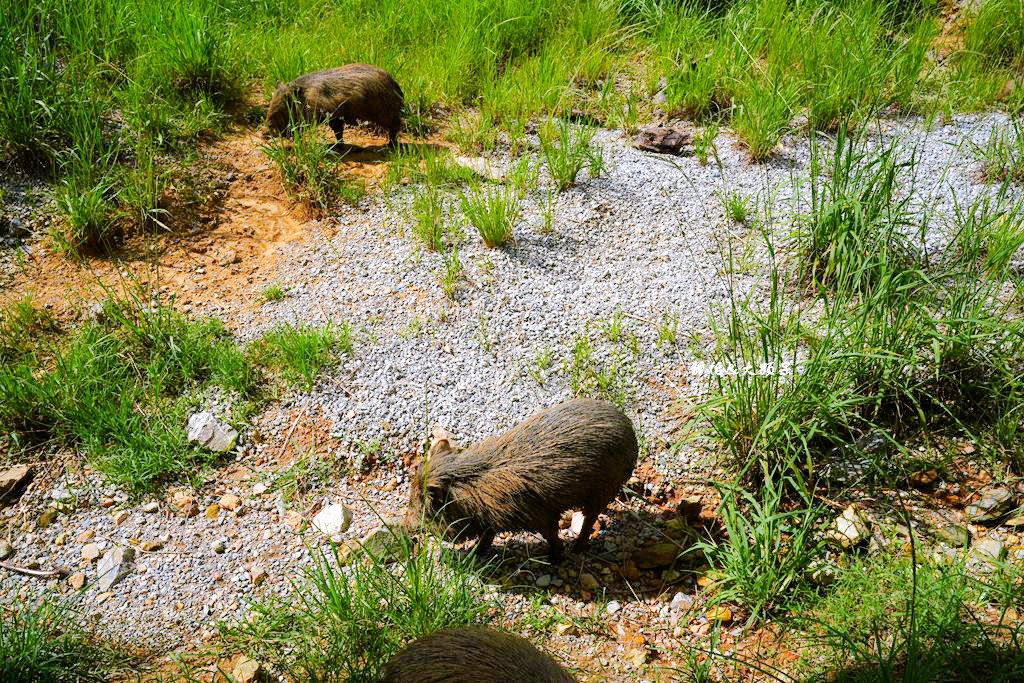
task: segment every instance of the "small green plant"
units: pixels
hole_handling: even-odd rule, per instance
[[[536,350],[534,361],[528,368],[529,376],[535,380],[539,386],[543,386],[547,379],[547,376],[552,364],[552,349],[548,346],[544,346]]]
[[[36,308],[29,295],[0,310],[0,363],[15,362],[36,352],[43,336],[52,336],[59,331],[56,321],[46,310]]]
[[[477,229],[485,244],[492,248],[503,245],[513,238],[513,228],[520,215],[521,208],[519,195],[514,190],[485,189],[479,185],[462,195],[462,209],[467,218]]]
[[[575,184],[579,173],[585,166],[589,167],[592,176],[596,176],[604,171],[603,152],[592,147],[591,143],[594,136],[594,130],[581,127],[575,129],[567,123],[560,121],[555,131],[542,131],[540,136],[542,153],[549,173],[558,192],[562,192]]]
[[[443,199],[436,186],[429,184],[414,196],[413,203],[413,209],[416,221],[412,229],[415,236],[431,251],[443,251],[444,219],[444,210]]]
[[[543,207],[542,216],[543,221],[540,230],[543,234],[550,234],[554,232],[554,220],[556,195],[548,190]]]
[[[1019,184],[1024,183],[1024,124],[1017,118],[1011,118],[1011,126],[1007,128],[1002,127],[994,129],[986,143],[974,146],[975,153],[982,163],[982,173],[988,182],[1000,182],[1007,181]]]
[[[810,562],[819,556],[823,541],[816,532],[816,525],[821,514],[813,504],[811,497],[805,494],[797,507],[785,505],[785,492],[800,489],[799,482],[767,473],[757,495],[742,489],[720,487],[722,501],[719,510],[726,535],[724,540],[708,537],[696,546],[722,575],[717,598],[723,602],[737,603],[750,610],[751,620],[756,619],[784,606],[795,598]]]
[[[620,308],[616,307],[610,319],[606,322],[600,323],[600,326],[606,338],[613,343],[618,343],[623,337],[623,332],[622,325],[624,316]]]
[[[539,176],[539,168],[531,163],[530,157],[526,156],[522,156],[512,167],[509,173],[509,179],[513,188],[521,195],[523,195],[532,190],[537,188]]]
[[[748,198],[738,191],[724,191],[719,194],[719,198],[722,204],[725,215],[731,221],[738,224],[746,224],[750,217],[750,203]]]
[[[279,282],[275,281],[265,287],[261,293],[261,298],[265,301],[277,301],[281,300],[287,296],[287,289]]]
[[[667,348],[675,347],[678,339],[678,333],[679,321],[677,317],[666,313],[662,315],[660,320],[656,327],[657,339],[658,344]]]
[[[287,381],[297,383],[306,391],[311,390],[315,379],[321,370],[334,364],[339,360],[337,351],[351,356],[353,349],[350,327],[347,321],[340,324],[331,323],[321,328],[306,327],[285,323],[268,331],[254,346],[254,357],[264,364],[277,368]]]
[[[285,502],[301,499],[311,492],[321,489],[329,484],[336,468],[333,460],[314,448],[301,453],[297,459],[286,468],[274,474],[269,489],[280,492]]]
[[[31,604],[20,603],[0,607],[0,681],[51,681],[55,682],[104,681],[127,663],[127,657],[100,642],[86,628],[79,614],[74,611],[67,602],[53,602],[43,599]]]
[[[709,155],[713,157],[718,161],[716,142],[718,134],[719,126],[717,122],[712,122],[701,129],[694,137],[694,144],[695,154],[699,163],[703,166],[707,165],[709,161]]]
[[[115,209],[110,197],[114,182],[113,178],[105,176],[96,178],[90,173],[82,177],[77,175],[66,178],[57,192],[55,198],[58,209],[64,216],[65,224],[51,233],[57,245],[65,252],[72,254],[85,250],[109,249],[116,232]]]
[[[458,290],[458,286],[465,279],[464,267],[459,254],[459,248],[454,244],[442,253],[442,271],[440,275],[443,290],[448,298],[454,300]]]
[[[481,312],[478,317],[476,335],[478,341],[482,349],[490,353],[493,346],[493,342],[490,335],[489,319],[485,314]]]

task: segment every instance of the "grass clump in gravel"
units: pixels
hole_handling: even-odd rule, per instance
[[[286,381],[300,385],[306,391],[311,390],[317,377],[322,370],[339,362],[339,353],[353,355],[354,349],[350,325],[345,322],[339,325],[329,324],[323,327],[299,326],[286,323],[276,326],[266,333],[254,345],[252,354],[256,361],[279,371]]]
[[[592,177],[598,176],[604,169],[604,162],[598,151],[591,144],[594,134],[594,130],[583,127],[573,127],[565,122],[559,122],[554,130],[542,131],[540,137],[542,154],[549,173],[558,191],[563,192],[574,185],[580,172],[587,166]]]
[[[314,553],[314,561],[286,598],[268,598],[254,604],[252,623],[222,627],[221,634],[226,646],[272,666],[287,681],[329,681],[378,680],[384,664],[409,641],[437,630],[487,622],[490,605],[484,597],[483,584],[473,571],[471,558],[440,548],[420,548],[414,553],[411,540],[403,536],[394,549],[397,563],[371,554],[342,567],[337,553]]]
[[[52,337],[60,332],[56,322],[48,312],[35,306],[29,295],[0,310],[0,364],[16,363],[37,351],[38,340]]]
[[[1024,124],[1018,118],[1012,118],[1009,127],[993,130],[988,140],[982,145],[975,146],[975,152],[982,165],[982,170],[985,180],[992,182],[1009,182],[1019,184],[1024,183]]]
[[[256,396],[258,373],[218,320],[190,320],[161,304],[149,304],[141,298],[106,301],[99,322],[90,322],[64,337],[52,341],[40,340],[34,351],[0,367],[0,428],[18,443],[48,441],[83,450],[92,465],[120,487],[136,492],[150,491],[166,480],[191,477],[213,456],[185,442],[185,424],[195,396],[216,386],[239,396],[241,414]]]
[[[52,602],[44,599],[35,604],[3,605],[0,609],[0,681],[22,681],[29,683],[95,681],[105,681],[126,664],[126,658],[111,647],[102,643],[86,629],[79,615],[64,602]]]
[[[261,298],[266,301],[279,301],[283,299],[287,296],[287,290],[280,282],[273,282],[264,288],[261,293]]]
[[[468,220],[478,231],[486,246],[493,248],[502,246],[513,238],[513,228],[521,213],[520,197],[514,190],[485,187],[480,183],[466,193],[462,193],[462,210]]]
[[[811,681],[828,671],[830,679],[844,682],[949,680],[957,682],[1017,680],[1024,672],[1024,632],[1021,625],[1006,621],[1005,598],[1019,595],[1020,589],[999,577],[979,578],[968,573],[962,557],[943,565],[918,557],[911,559],[882,554],[854,562],[840,574],[838,582],[824,599],[806,601],[805,610],[815,616],[802,620],[809,643],[803,665]],[[993,608],[999,614],[993,623],[976,616]]]
[[[337,158],[330,146],[321,140],[316,126],[301,125],[294,127],[291,140],[276,140],[262,147],[263,152],[278,166],[285,186],[293,200],[303,202],[316,209],[327,210],[342,193],[342,183],[338,178]]]

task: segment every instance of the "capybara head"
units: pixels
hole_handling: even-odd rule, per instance
[[[298,86],[291,84],[278,83],[276,87],[269,105],[266,120],[269,134],[290,137],[292,123],[298,119],[301,94],[298,90]]]
[[[393,657],[384,668],[382,678],[383,683],[505,683],[509,682],[570,683],[576,680],[550,657],[519,636],[486,628],[473,627],[455,630],[439,631],[414,641]]]

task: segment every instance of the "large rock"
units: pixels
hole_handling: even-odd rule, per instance
[[[370,554],[379,561],[386,563],[395,562],[405,557],[411,545],[411,541],[405,533],[400,519],[393,518],[385,521],[384,525],[370,532],[359,543],[360,550]]]
[[[692,137],[690,133],[679,128],[657,126],[641,131],[635,141],[635,147],[642,151],[678,155],[692,155]]]
[[[1016,502],[1013,493],[1005,487],[997,486],[986,489],[979,500],[967,506],[965,513],[969,522],[981,524],[995,522],[1011,513],[1016,508]]]
[[[352,511],[342,504],[333,504],[325,507],[313,518],[312,523],[315,528],[320,531],[334,542],[339,543],[343,540],[342,535],[350,527],[353,516]]]
[[[850,505],[835,520],[826,533],[826,537],[828,541],[844,549],[850,549],[865,541],[870,535],[870,522],[865,512],[861,509],[854,505]]]
[[[117,546],[103,556],[97,565],[98,587],[100,591],[108,591],[129,569],[134,556],[134,548]]]
[[[31,479],[33,471],[30,465],[17,465],[4,470],[0,475],[0,500],[4,499],[10,494],[18,494]]]
[[[229,426],[220,421],[210,413],[205,411],[191,415],[189,419],[187,429],[187,437],[189,441],[196,442],[211,450],[220,452],[229,450],[234,447],[237,441],[238,432]]]
[[[944,544],[954,548],[963,547],[969,545],[971,538],[970,530],[965,526],[953,523],[939,524],[930,531],[934,538]]]
[[[633,560],[637,567],[641,569],[651,569],[669,566],[675,561],[680,551],[679,547],[675,542],[666,541],[664,542],[657,542],[646,545],[633,555]]]

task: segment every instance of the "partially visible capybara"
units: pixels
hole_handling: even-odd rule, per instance
[[[519,636],[490,629],[477,627],[457,630],[439,631],[416,640],[393,657],[384,668],[382,683],[521,683],[572,683],[576,680],[550,657]]]
[[[362,64],[350,64],[344,66],[303,75],[288,84],[278,84],[269,105],[266,122],[270,133],[288,136],[291,132],[291,126],[300,122],[326,122],[335,134],[337,141],[341,141],[345,124],[353,125],[358,121],[370,122],[388,131],[390,145],[397,145],[404,97],[401,88],[390,74],[374,66]]]
[[[581,508],[586,516],[573,550],[581,550],[589,540],[596,519],[629,478],[637,461],[638,447],[632,422],[616,406],[606,401],[582,398],[574,399],[540,411],[508,431],[456,452],[444,438],[434,443],[424,462],[420,463],[414,476],[406,523],[411,525],[430,520],[445,524],[454,539],[480,537],[475,551],[481,555],[487,552],[496,533],[506,531],[540,532],[548,542],[551,559],[555,563],[561,558],[558,521],[566,509]]]

